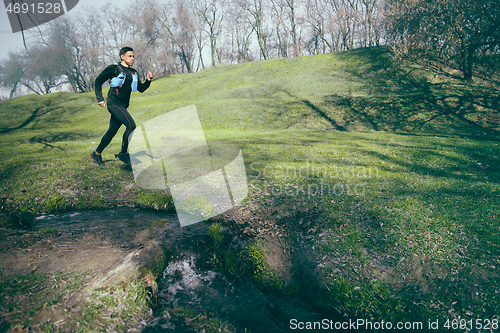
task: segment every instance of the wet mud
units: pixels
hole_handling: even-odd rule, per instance
[[[288,296],[281,291],[268,288],[257,282],[250,276],[234,276],[219,268],[215,267],[209,263],[209,255],[203,250],[210,241],[208,234],[210,223],[204,222],[182,228],[174,228],[170,230],[170,235],[162,240],[163,247],[169,251],[168,265],[158,280],[158,304],[156,310],[157,317],[142,332],[202,332],[202,329],[196,329],[191,325],[175,318],[165,318],[161,309],[181,307],[194,310],[198,313],[204,313],[211,317],[216,317],[231,325],[238,332],[296,332],[293,323],[304,322],[320,322],[324,320],[339,320],[338,313],[326,313],[313,306],[320,288],[319,284],[317,264],[305,243],[297,242],[293,245],[297,250],[279,257],[281,261],[286,261],[292,268],[286,272],[293,281],[300,285],[301,291]],[[232,246],[237,249],[245,248],[245,238],[241,237],[237,226],[226,227],[225,234],[233,239]],[[276,253],[286,253],[279,243],[271,249]],[[283,266],[283,262],[273,264]]]

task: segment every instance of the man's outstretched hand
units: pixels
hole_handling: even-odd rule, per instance
[[[99,102],[98,105],[102,107],[106,106],[105,105],[105,101],[101,101],[103,102]]]

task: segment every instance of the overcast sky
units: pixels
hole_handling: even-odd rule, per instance
[[[2,9],[0,12],[0,60],[7,59],[9,51],[17,51],[24,48],[22,34],[21,32],[13,33],[8,19],[7,13],[4,6],[0,5]],[[106,3],[123,4],[124,0],[79,0],[78,4],[69,13],[75,13],[85,10],[94,10],[100,7]],[[30,31],[26,31],[25,34],[28,38],[30,35]],[[41,30],[45,25],[41,25]],[[40,2],[44,2],[41,0],[37,1]]]

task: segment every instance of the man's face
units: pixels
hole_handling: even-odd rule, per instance
[[[129,51],[122,55],[121,54],[121,58],[123,62],[129,66],[132,66],[134,62],[134,53],[133,51]]]

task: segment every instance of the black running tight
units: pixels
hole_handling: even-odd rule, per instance
[[[130,136],[136,127],[135,122],[125,107],[113,103],[106,106],[111,115],[111,117],[108,131],[103,136],[99,145],[96,150],[97,153],[101,154],[103,150],[107,147],[113,138],[116,134],[119,128],[123,125],[126,127],[123,137],[121,152],[126,153],[128,149],[128,145]]]

